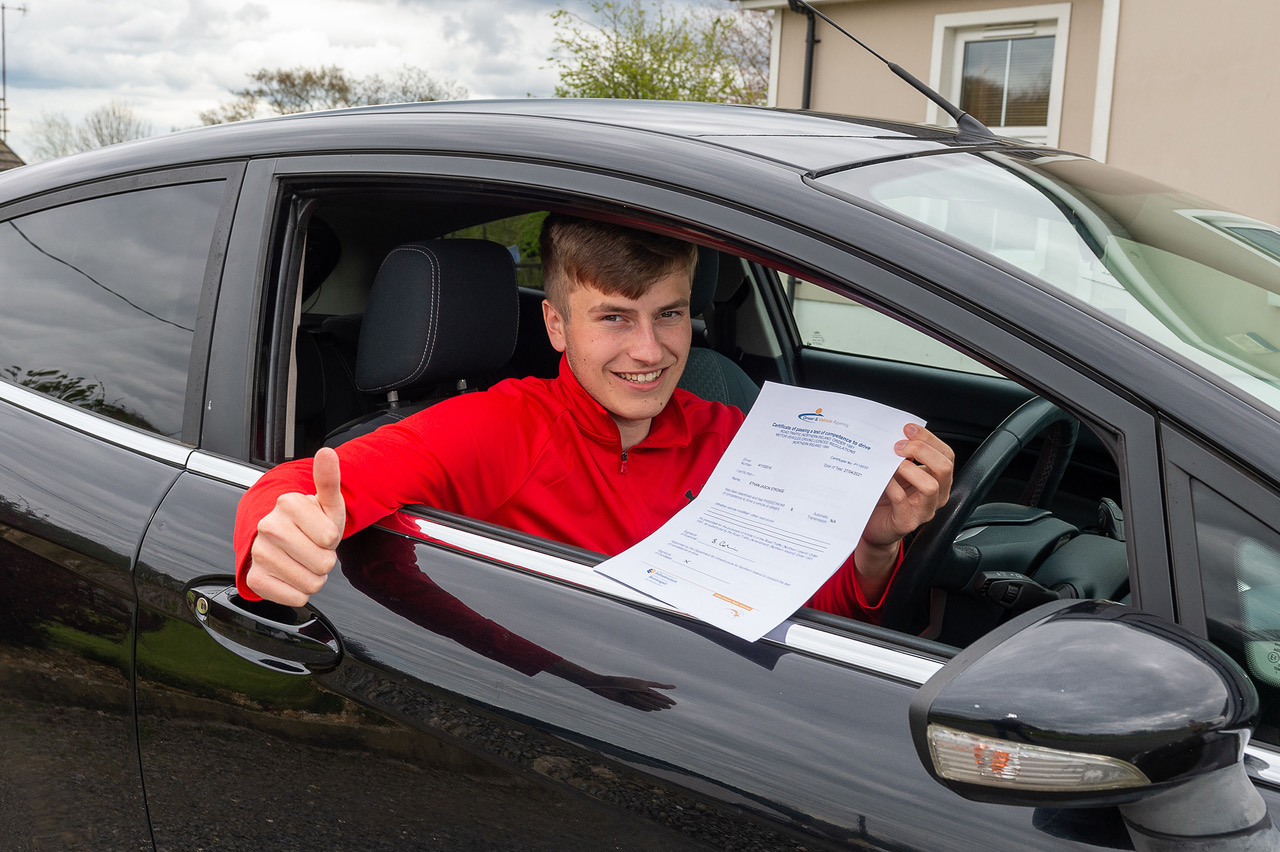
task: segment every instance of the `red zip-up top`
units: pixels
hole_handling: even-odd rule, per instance
[[[736,407],[706,401],[678,388],[667,406],[653,419],[648,436],[623,452],[618,428],[607,411],[581,387],[563,358],[555,379],[530,378],[505,380],[488,390],[452,398],[337,447],[346,515],[345,537],[408,505],[420,503],[610,555],[617,554],[651,534],[698,494],[745,417]],[[234,536],[238,593],[250,600],[260,599],[244,583],[258,521],[274,508],[278,495],[291,492],[315,493],[311,459],[302,459],[270,469],[246,494],[239,505]],[[810,602],[826,610],[865,619],[871,614],[855,584],[850,559]]]

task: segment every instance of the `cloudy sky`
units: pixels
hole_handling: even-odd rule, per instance
[[[229,91],[247,86],[247,74],[262,67],[338,65],[356,76],[393,72],[405,64],[423,67],[434,76],[454,79],[476,97],[550,96],[557,74],[547,67],[553,33],[550,13],[559,7],[588,12],[587,0],[136,0],[7,0],[5,17],[9,144],[21,156],[31,148],[31,126],[44,114],[63,114],[74,123],[89,111],[114,99],[123,99],[158,132],[199,125],[198,112],[232,98]],[[696,5],[700,0],[678,0],[678,5]]]

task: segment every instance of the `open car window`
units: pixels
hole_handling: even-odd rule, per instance
[[[390,406],[422,405],[514,377],[554,377],[560,361],[542,327],[540,269],[536,237],[545,209],[519,206],[506,198],[449,197],[401,188],[345,187],[339,190],[299,190],[297,208],[305,208],[291,257],[279,257],[281,301],[293,317],[275,333],[292,349],[290,359],[275,359],[289,371],[288,381],[263,382],[288,394],[288,417],[276,421],[289,433],[267,444],[287,448],[279,458],[311,456],[321,445],[340,443],[355,423],[376,417]],[[756,256],[741,256],[722,246],[716,250],[719,268],[715,294],[704,314],[695,318],[694,346],[713,350],[743,371],[754,384],[782,380],[871,398],[915,413],[957,450],[961,464],[1002,419],[1034,394],[948,344],[927,336],[869,305],[853,301],[817,274],[790,281]],[[354,380],[365,339],[364,314],[381,260],[399,244],[440,238],[488,241],[508,253],[517,270],[519,329],[514,354],[502,367],[423,390],[423,399],[360,388]],[[1113,452],[1086,424],[1054,498],[1035,510],[1012,508],[980,512],[966,528],[967,546],[984,560],[981,571],[1034,574],[1043,567],[1044,588],[1080,596],[1123,597],[1128,594],[1127,555],[1122,533],[1124,500]],[[415,508],[411,514],[415,537],[652,607],[657,604],[594,573],[593,555],[476,520]],[[991,592],[978,593],[966,582],[950,581],[946,594],[956,601],[945,626],[934,625],[923,639],[803,609],[797,616],[814,649],[823,645],[821,636],[863,637],[856,642],[882,648],[887,641],[927,660],[941,648],[963,646],[1017,612]],[[1038,440],[996,479],[986,502],[1015,505],[1037,470]],[[923,357],[913,341],[928,341],[930,355]],[[871,351],[860,351],[859,341],[869,341]]]

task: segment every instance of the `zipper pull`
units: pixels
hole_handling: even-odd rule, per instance
[[[621,455],[620,474],[627,474],[627,468],[628,454],[626,450],[624,450]]]

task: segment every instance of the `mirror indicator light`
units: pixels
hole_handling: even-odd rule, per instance
[[[1060,750],[980,736],[936,724],[929,724],[927,733],[931,757],[938,775],[952,781],[976,785],[1033,791],[1055,792],[1123,789],[1150,785],[1150,781],[1142,771],[1126,761],[1100,755]]]

